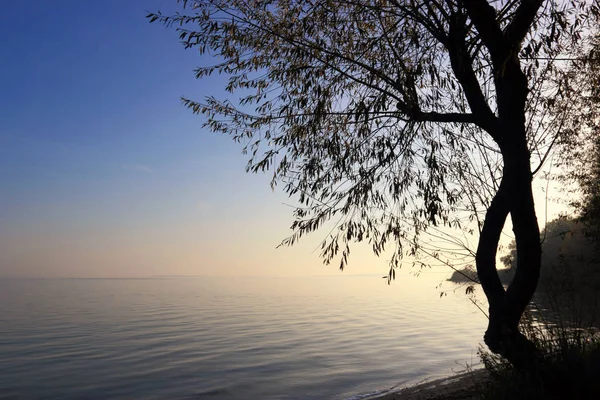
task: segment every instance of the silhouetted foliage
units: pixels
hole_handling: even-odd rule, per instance
[[[597,399],[600,395],[600,382],[597,377],[600,372],[600,342],[598,336],[588,330],[572,330],[559,325],[543,325],[528,323],[524,329],[525,333],[539,350],[538,367],[535,371],[517,371],[505,361],[480,349],[479,355],[490,378],[480,386],[480,392],[477,398],[489,400],[522,399]]]
[[[595,321],[600,298],[600,255],[597,250],[595,239],[585,232],[585,225],[576,218],[562,217],[547,224],[542,234],[543,239],[542,250],[542,264],[537,299],[541,306],[548,308],[548,302],[552,302],[552,308],[556,310],[562,310],[572,319],[574,314],[579,314],[581,318],[585,317],[586,325],[599,322]],[[513,241],[509,246],[509,253],[501,259],[507,269],[515,269],[516,248]]]
[[[470,264],[453,272],[451,276],[448,280],[457,283],[479,283],[476,270],[473,265]]]
[[[600,244],[600,115],[598,111],[600,102],[600,32],[596,31],[595,36],[591,38],[590,50],[581,60],[571,64],[571,74],[578,81],[577,86],[582,94],[579,98],[578,108],[581,119],[578,130],[568,137],[562,145],[565,151],[561,156],[563,170],[559,177],[567,182],[573,181],[578,185],[570,198],[570,205],[574,206],[579,215],[577,219],[584,223],[586,233],[596,244]]]
[[[187,13],[170,16],[152,12],[147,18],[176,28],[183,45],[213,57],[215,64],[197,68],[196,78],[205,78],[216,73],[228,76],[227,91],[240,95],[236,102],[208,97],[203,101],[182,100],[193,112],[206,115],[206,124],[212,131],[228,134],[245,145],[244,150],[250,154],[249,171],[273,170],[272,186],[282,185],[285,192],[299,200],[291,236],[282,243],[289,245],[332,220],[335,226],[322,244],[322,255],[327,264],[339,255],[341,270],[347,264],[351,242],[368,241],[378,256],[390,245],[394,247],[389,276],[393,277],[402,257],[425,252],[439,259],[439,250],[426,248],[419,237],[443,227],[479,231],[480,237],[476,257],[478,275],[490,304],[490,323],[484,339],[493,351],[500,352],[517,364],[522,364],[523,339],[518,330],[519,319],[536,288],[540,262],[539,234],[530,182],[556,143],[564,140],[581,123],[577,88],[573,87],[570,65],[556,60],[577,56],[588,47],[587,33],[599,14],[597,2],[525,0],[516,1],[454,0],[297,1],[285,0],[183,0]],[[514,226],[518,252],[515,278],[506,291],[498,278],[495,263],[499,235],[509,213]]]
[[[577,147],[576,156],[577,162],[573,164],[579,168],[573,172],[582,191],[582,200],[575,203],[581,214],[581,220],[585,223],[587,234],[594,238],[595,244],[600,244],[600,138],[599,115],[594,115],[595,125],[583,131],[582,136],[586,141],[583,146]],[[594,46],[589,55],[590,62],[586,64],[584,74],[589,85],[590,101],[600,105],[600,34],[595,39]]]
[[[477,274],[476,267],[470,264],[462,268],[455,270],[448,279],[449,281],[460,284],[468,283],[469,284],[479,284],[479,280]],[[508,286],[512,280],[514,276],[514,269],[510,268],[504,269],[498,269],[498,274],[503,285]],[[515,253],[516,255],[516,249],[514,249]]]

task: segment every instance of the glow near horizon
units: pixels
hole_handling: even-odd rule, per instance
[[[0,277],[129,277],[163,275],[297,275],[338,274],[337,265],[323,266],[315,248],[327,232],[319,231],[293,248],[274,249],[290,233],[291,209],[281,203],[290,202],[283,194],[269,190],[269,176],[245,174],[246,157],[240,154],[241,147],[227,138],[202,132],[201,119],[182,107],[178,98],[182,95],[200,100],[205,94],[222,92],[223,80],[218,78],[195,81],[192,70],[201,62],[196,53],[182,49],[176,34],[144,19],[147,10],[171,11],[175,4],[172,0],[83,2],[74,0],[62,0],[27,6],[25,2],[8,1],[0,18],[0,34],[10,38],[0,52],[2,94],[0,102]],[[386,273],[387,259],[372,257],[367,245],[354,246],[347,274]],[[538,191],[538,214],[543,221],[543,194]],[[550,219],[561,211],[558,205],[549,209]]]

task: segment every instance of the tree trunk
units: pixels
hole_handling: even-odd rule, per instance
[[[505,174],[510,177],[508,193],[509,205],[517,249],[517,267],[513,280],[507,289],[505,296],[506,310],[505,321],[510,333],[514,335],[511,345],[505,350],[506,356],[515,366],[528,368],[536,363],[535,350],[534,346],[519,333],[518,326],[522,315],[534,294],[538,283],[541,265],[541,248],[539,228],[535,211],[532,189],[532,176],[530,164],[530,156],[523,128],[523,138],[510,147],[510,152],[504,157],[505,163]]]
[[[483,339],[491,351],[502,355],[519,369],[529,368],[535,361],[535,348],[519,331],[519,322],[536,289],[541,265],[541,247],[539,239],[539,229],[535,212],[531,183],[531,172],[529,164],[529,153],[526,147],[521,146],[521,152],[509,152],[505,157],[504,173],[499,189],[487,211],[477,251],[476,262],[478,275],[489,304],[489,324]],[[496,261],[497,247],[506,218],[510,212],[517,248],[517,267],[514,279],[505,291],[496,269]]]
[[[484,336],[484,341],[491,351],[495,353],[502,353],[501,338],[506,312],[505,297],[506,293],[496,270],[496,257],[499,240],[509,209],[506,177],[503,177],[499,189],[487,211],[480,237],[476,255],[476,264],[478,276],[489,304],[489,321],[488,328]]]
[[[535,348],[520,332],[518,326],[522,315],[532,298],[537,286],[541,264],[541,246],[532,190],[532,177],[525,125],[525,102],[528,91],[526,79],[515,57],[507,62],[497,73],[495,78],[497,91],[498,111],[498,129],[501,133],[502,140],[499,144],[504,161],[503,176],[500,187],[487,212],[478,247],[476,261],[478,275],[489,304],[489,324],[484,339],[490,350],[503,356],[519,369],[530,368],[537,358]],[[517,266],[515,276],[508,288],[504,289],[497,274],[495,262],[498,244],[502,228],[509,212],[511,216],[517,247]]]

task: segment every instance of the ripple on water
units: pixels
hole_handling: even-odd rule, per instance
[[[391,286],[383,285],[380,279],[359,278],[287,279],[240,280],[203,279],[0,281],[0,396],[54,399],[72,398],[91,399],[121,398],[142,399],[229,399],[250,398],[273,399],[360,399],[360,393],[371,395],[395,385],[414,382],[428,375],[443,375],[461,367],[456,362],[471,362],[485,324],[485,318],[462,296],[440,298],[430,282],[417,279]]]

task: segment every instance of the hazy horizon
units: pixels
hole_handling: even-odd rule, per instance
[[[147,11],[172,12],[177,4],[171,0],[85,2],[70,0],[37,3],[7,2],[0,17],[0,32],[8,40],[0,51],[2,97],[0,101],[0,241],[0,277],[50,278],[55,277],[141,277],[161,275],[276,276],[337,275],[337,263],[324,267],[319,256],[319,243],[328,233],[328,228],[314,233],[292,248],[275,248],[290,232],[293,200],[269,188],[270,174],[245,174],[246,158],[239,143],[201,128],[203,120],[180,105],[180,95],[196,99],[223,94],[224,78],[217,76],[201,81],[194,80],[193,69],[208,61],[180,46],[176,33],[155,24],[150,25],[145,17]],[[389,256],[373,257],[367,243],[353,247],[346,274],[386,274]],[[539,221],[545,220],[544,182],[536,183]],[[559,205],[549,203],[548,219],[562,211]]]

